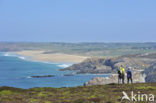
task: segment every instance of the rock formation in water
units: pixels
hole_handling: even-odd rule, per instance
[[[54,75],[42,75],[40,76],[29,76],[32,78],[43,78],[50,77],[54,77]]]

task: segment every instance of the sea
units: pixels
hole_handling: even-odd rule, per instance
[[[0,86],[8,86],[13,87],[26,89],[30,88],[39,87],[53,87],[57,88],[64,87],[70,87],[83,86],[84,83],[90,80],[95,77],[107,77],[110,75],[106,74],[100,74],[102,75],[94,74],[76,74],[76,72],[74,71],[60,71],[60,69],[62,69],[72,65],[72,63],[62,63],[44,62],[34,61],[25,56],[17,55],[12,53],[0,52]],[[44,75],[55,75],[52,77],[33,78],[30,76],[42,76]],[[70,76],[64,76],[67,74],[74,74]]]

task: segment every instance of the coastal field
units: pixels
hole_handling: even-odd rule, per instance
[[[131,92],[133,92],[137,101],[134,100],[133,103],[137,103],[140,100],[141,103],[156,103],[154,102],[149,101],[149,97],[152,101],[156,98],[152,99],[151,98],[150,94],[153,94],[151,95],[156,96],[156,83],[146,83],[148,84],[143,83],[141,84],[137,84],[121,85],[113,84],[102,86],[98,85],[94,86],[79,87],[69,88],[45,88],[47,87],[42,88],[22,89],[15,88],[9,87],[0,87],[0,103],[130,103],[130,101],[126,100],[127,99],[121,101],[123,95],[122,93],[123,91],[127,93],[130,98],[131,98]],[[144,96],[142,101],[141,96],[142,94],[147,94],[147,100],[145,96]],[[137,97],[139,97],[140,95],[140,98]]]

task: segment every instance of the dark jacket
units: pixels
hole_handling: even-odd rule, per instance
[[[132,78],[132,72],[133,71],[129,70],[127,72],[127,78]]]

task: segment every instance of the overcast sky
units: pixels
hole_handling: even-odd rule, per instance
[[[156,42],[156,0],[0,0],[0,41],[23,41],[30,42],[28,41],[35,42]]]

